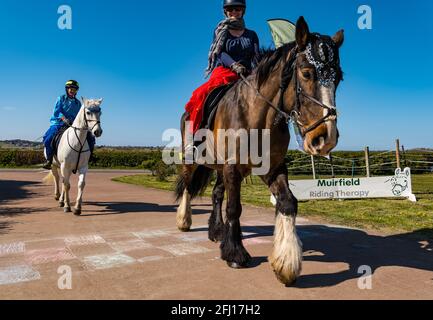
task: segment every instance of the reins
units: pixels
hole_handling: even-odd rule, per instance
[[[246,78],[245,76],[241,74],[240,76],[247,86],[248,86],[253,90],[255,91],[256,95],[266,102],[269,106],[270,107],[276,111],[280,117],[285,118],[287,123],[290,121],[291,117],[290,115],[278,108],[268,99],[262,95],[258,89],[259,88],[254,87]]]

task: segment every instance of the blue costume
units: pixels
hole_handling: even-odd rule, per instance
[[[66,119],[72,124],[81,108],[81,102],[77,99],[68,97],[66,94],[59,97],[56,102],[54,109],[53,115],[50,120],[51,126],[45,134],[43,138],[44,143],[46,150],[47,160],[52,160],[54,151],[51,145],[53,139],[62,127],[66,126],[62,119],[62,117]],[[93,151],[95,143],[95,138],[89,131],[87,138],[88,143],[91,151]]]

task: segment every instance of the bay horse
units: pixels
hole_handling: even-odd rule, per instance
[[[332,37],[310,32],[307,23],[301,16],[296,23],[296,40],[264,54],[257,68],[243,81],[238,81],[219,102],[212,133],[216,145],[218,138],[217,130],[226,129],[267,129],[270,133],[270,171],[260,177],[277,200],[273,251],[269,257],[269,261],[279,281],[288,286],[294,283],[301,273],[303,252],[301,242],[296,232],[297,200],[290,190],[288,182],[288,170],[284,160],[289,146],[290,136],[288,125],[289,119],[293,121],[302,134],[305,151],[313,155],[328,156],[338,143],[337,116],[335,101],[336,90],[342,78],[339,55],[339,50],[344,40],[344,31],[340,30]],[[243,179],[252,173],[253,164],[229,163],[228,161],[222,164],[191,164],[183,163],[176,185],[177,201],[181,200],[177,212],[177,228],[185,233],[190,230],[192,222],[191,200],[200,195],[208,185],[213,172],[217,170],[217,179],[212,193],[213,210],[209,220],[208,236],[211,241],[220,241],[221,258],[232,268],[246,268],[251,258],[243,245],[240,218],[242,211],[240,191]],[[182,148],[185,153],[186,133],[185,125],[189,115],[184,114],[181,121],[183,143]],[[222,218],[222,206],[225,192],[227,192],[226,217]],[[215,152],[228,152],[219,150]]]
[[[88,171],[88,164],[91,154],[87,140],[87,133],[90,132],[96,137],[100,137],[103,132],[100,119],[102,113],[101,106],[103,99],[86,99],[82,97],[82,106],[73,123],[63,134],[61,138],[57,149],[57,153],[54,157],[53,162],[52,169],[48,176],[43,180],[47,181],[54,180],[55,201],[59,201],[60,208],[64,208],[65,213],[71,212],[71,207],[69,194],[70,188],[70,178],[73,173],[79,173],[78,186],[78,193],[75,206],[72,210],[75,215],[80,215],[82,211],[82,199],[84,190],[86,183],[86,175]],[[62,178],[62,191],[60,194],[60,178]]]

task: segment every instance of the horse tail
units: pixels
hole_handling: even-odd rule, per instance
[[[198,166],[194,172],[191,180],[189,184],[187,184],[184,174],[179,174],[176,183],[175,187],[176,201],[179,201],[183,196],[186,188],[192,199],[203,195],[208,185],[210,184],[213,171],[213,169],[208,168],[204,166]]]
[[[185,178],[183,174],[179,174],[176,181],[175,185],[175,189],[176,201],[177,203],[182,197],[186,188]]]
[[[54,176],[51,171],[42,179],[43,183],[48,184],[53,184],[54,182]]]

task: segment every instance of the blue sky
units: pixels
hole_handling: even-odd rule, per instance
[[[84,0],[17,1],[0,0],[0,140],[18,138],[35,140],[46,132],[56,97],[63,93],[63,83],[69,78],[78,79],[82,87],[80,94],[86,97],[104,97],[102,122],[105,133],[97,144],[142,146],[162,145],[161,136],[165,129],[179,127],[179,119],[193,90],[204,81],[203,76],[213,29],[222,17],[221,0],[169,0],[156,2],[133,0],[114,1]],[[346,40],[341,52],[342,65],[346,79],[339,88],[337,99],[341,137],[338,149],[360,149],[367,145],[374,150],[391,149],[397,136],[406,148],[421,147],[433,147],[433,24],[432,20],[433,2],[429,0],[395,1],[376,0],[356,1],[349,0],[303,1],[281,0],[249,0],[246,21],[248,27],[258,33],[262,46],[269,47],[272,43],[266,20],[272,18],[284,18],[294,21],[301,15],[305,16],[311,30],[326,34],[333,34],[341,28],[345,29]],[[358,6],[368,4],[373,9],[373,30],[358,30]],[[72,6],[73,30],[59,30],[57,8],[63,4]]]

